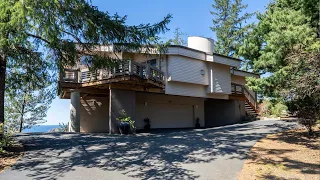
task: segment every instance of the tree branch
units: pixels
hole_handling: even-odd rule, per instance
[[[27,35],[32,37],[43,41],[47,43],[47,44],[51,44],[49,41],[40,36],[29,33],[26,33]]]

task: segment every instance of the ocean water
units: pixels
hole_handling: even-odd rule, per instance
[[[47,132],[52,129],[57,128],[60,126],[58,125],[39,125],[37,126],[33,126],[32,128],[23,130],[22,132],[27,132],[25,133],[34,132]]]

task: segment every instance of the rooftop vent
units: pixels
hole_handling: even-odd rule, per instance
[[[191,36],[189,37],[188,38],[188,47],[194,49],[205,52],[211,54],[214,52],[214,40],[210,38],[201,37],[197,36]]]

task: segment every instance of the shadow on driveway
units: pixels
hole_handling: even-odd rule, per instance
[[[93,168],[97,168],[103,172],[107,173],[116,171],[122,176],[128,179],[134,178],[143,179],[189,179],[206,178],[211,177],[216,180],[208,169],[217,170],[215,172],[226,171],[213,162],[224,162],[224,160],[232,163],[233,158],[241,163],[228,172],[222,172],[215,177],[223,178],[227,178],[223,173],[227,173],[236,179],[236,173],[241,169],[243,161],[246,157],[248,152],[255,142],[269,133],[286,130],[292,128],[296,124],[277,121],[258,121],[245,124],[241,124],[209,129],[191,130],[183,130],[149,134],[143,133],[133,136],[98,134],[88,134],[48,133],[38,134],[32,133],[19,135],[19,138],[25,146],[25,154],[21,160],[14,166],[0,175],[0,179],[5,179],[11,175],[15,174],[14,177],[24,179],[25,177],[33,179],[58,179],[73,171],[80,173],[78,167]],[[188,164],[192,164],[192,168],[189,168]],[[82,175],[85,179],[86,173]]]

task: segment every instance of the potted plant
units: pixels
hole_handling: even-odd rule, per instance
[[[145,118],[144,120],[145,124],[144,129],[146,130],[150,130],[151,126],[150,123],[150,119],[149,118]]]
[[[196,118],[196,121],[195,128],[200,128],[200,125],[199,118]]]
[[[119,130],[121,134],[127,134],[135,132],[135,128],[134,123],[136,122],[132,120],[130,116],[128,116],[126,112],[124,111],[126,110],[122,110],[120,111],[120,115],[117,119],[119,122],[120,120],[119,126]]]

